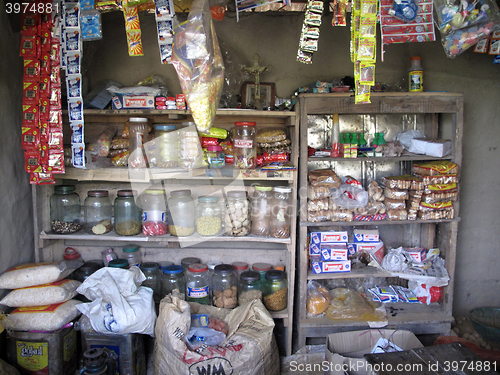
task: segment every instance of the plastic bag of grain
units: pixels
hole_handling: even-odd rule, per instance
[[[71,300],[62,303],[42,306],[24,307],[17,308],[7,315],[4,321],[5,327],[12,330],[19,331],[39,330],[40,331],[54,331],[62,328],[80,315],[80,313],[76,307],[81,301],[71,299]]]
[[[27,307],[45,305],[58,304],[70,300],[78,294],[76,290],[81,284],[81,282],[76,280],[63,279],[52,283],[31,287],[15,289],[8,293],[0,302],[0,304],[12,307]]]
[[[38,263],[27,263],[16,266],[8,270],[1,275],[0,276],[0,289],[14,289],[34,286],[51,283],[65,278],[83,263],[83,260],[81,263],[74,261],[63,261],[59,263],[44,262]]]

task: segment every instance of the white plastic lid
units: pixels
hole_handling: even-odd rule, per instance
[[[290,187],[282,186],[273,187],[275,192],[284,193],[291,193],[292,189]]]
[[[148,119],[147,118],[135,117],[131,117],[133,118],[129,118],[129,122],[148,122]]]

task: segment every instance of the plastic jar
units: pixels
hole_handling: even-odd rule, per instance
[[[227,194],[227,214],[225,222],[226,226],[226,234],[233,236],[247,236],[250,232],[250,216],[249,203],[247,199],[246,191],[229,191]]]
[[[109,262],[115,259],[118,259],[118,255],[116,253],[113,249],[114,248],[109,248],[105,250],[104,250],[101,252],[103,264],[107,267],[109,264]]]
[[[196,208],[196,225],[197,233],[203,236],[216,236],[220,234],[222,230],[222,209],[219,203],[219,198],[215,196],[199,196]]]
[[[155,125],[155,153],[156,167],[163,168],[173,168],[179,166],[179,133],[176,129],[175,125],[162,125]]]
[[[191,302],[197,302],[206,305],[210,305],[210,292],[208,272],[208,267],[204,264],[198,263],[196,264],[191,264],[188,268],[186,275],[186,301]]]
[[[76,187],[73,185],[58,185],[54,187],[54,193],[50,199],[50,210],[51,228],[54,233],[63,234],[74,233],[82,229],[82,226],[80,222],[80,199],[78,195],[75,191]]]
[[[264,281],[266,272],[272,270],[272,265],[268,263],[254,263],[252,266],[252,271],[255,271],[259,273],[261,278],[261,281]]]
[[[184,270],[184,272],[187,272],[188,267],[193,264],[202,263],[201,259],[196,257],[186,257],[181,260],[181,264]]]
[[[144,150],[144,146],[149,129],[148,119],[140,117],[129,118],[129,154],[128,165],[135,168],[139,167],[144,168],[146,167],[146,160]]]
[[[140,268],[146,278],[142,283],[142,286],[148,287],[153,290],[153,298],[156,304],[160,301],[161,297],[161,273],[160,268],[158,263],[154,262],[145,262],[140,264]]]
[[[91,261],[87,261],[80,267],[76,270],[74,272],[73,278],[78,281],[82,282],[86,280],[89,276],[101,268],[101,265]]]
[[[144,235],[151,236],[163,235],[168,234],[167,220],[167,212],[165,200],[165,191],[161,189],[147,189],[142,196],[142,230]]]
[[[162,282],[162,295],[165,296],[170,294],[175,297],[185,300],[186,298],[186,283],[184,271],[183,267],[180,265],[171,265],[163,268]]]
[[[213,306],[220,308],[233,308],[237,306],[237,287],[238,279],[236,274],[232,265],[226,264],[220,264],[215,267],[214,272],[211,278],[212,302]]]
[[[249,270],[249,266],[248,263],[244,262],[233,262],[232,265],[235,270],[236,273],[239,279],[242,273]]]
[[[210,168],[221,168],[225,166],[225,155],[223,151],[221,146],[207,146],[206,150],[207,150],[205,154],[206,154],[207,160]]]
[[[268,237],[270,232],[270,217],[271,211],[272,191],[272,187],[264,186],[255,186],[255,190],[252,198],[251,209],[251,234],[264,237]]]
[[[257,299],[262,300],[262,282],[259,273],[254,271],[244,271],[240,276],[238,288],[238,305],[241,305],[252,300]]]
[[[234,144],[234,163],[238,169],[254,169],[257,165],[255,138],[256,129],[255,131],[256,123],[254,122],[235,122],[235,126],[232,130],[232,137]]]
[[[191,190],[186,189],[184,190],[180,190],[172,191],[168,200],[169,216],[168,223],[169,221],[169,230],[172,235],[180,237],[192,235],[195,230],[195,218],[196,212],[195,203],[191,195]]]
[[[179,131],[179,158],[180,156],[179,165],[182,168],[194,168],[201,157],[201,147],[198,133],[194,122],[190,122],[186,123],[183,123],[183,125],[188,125],[188,127],[184,128]]]
[[[84,215],[85,221],[84,228],[87,233],[99,235],[109,232],[111,228],[112,206],[109,196],[108,191],[104,190],[91,190],[87,192],[87,197],[84,202]]]
[[[118,259],[114,259],[109,262],[108,267],[115,268],[120,268],[127,269],[129,268],[129,264],[127,259],[123,259],[119,258]]]
[[[132,190],[118,190],[116,198],[114,202],[114,221],[115,231],[117,235],[125,236],[136,235],[140,233],[142,228],[141,209],[136,205],[135,198],[135,192]]]
[[[127,245],[122,248],[123,254],[123,259],[127,259],[129,266],[139,266],[142,260],[142,257],[138,246],[134,245]]]
[[[271,270],[266,273],[265,279],[263,283],[263,300],[264,304],[269,311],[279,311],[283,310],[287,307],[287,303],[288,287],[287,282],[286,275],[284,271],[275,270]]]
[[[291,230],[291,213],[292,209],[291,200],[291,196],[292,188],[284,186],[280,186],[278,187],[274,187],[273,192],[273,201],[271,211],[271,225],[270,236],[276,238],[289,238]]]

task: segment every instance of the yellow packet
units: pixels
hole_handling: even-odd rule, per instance
[[[365,85],[373,86],[375,83],[375,65],[374,63],[366,62],[360,62],[359,65],[359,78],[360,84]]]
[[[360,10],[362,15],[377,15],[377,0],[362,0],[361,3],[361,8]]]
[[[361,85],[358,80],[356,83],[355,104],[370,103],[371,103],[370,98],[370,86],[366,85]]]
[[[377,16],[375,15],[370,15],[372,14],[366,15],[362,14],[360,17],[359,32],[359,36],[362,37],[375,37],[376,35]]]
[[[362,37],[362,35],[359,39],[358,54],[357,53],[358,60],[363,61],[376,62],[376,39],[373,37]]]

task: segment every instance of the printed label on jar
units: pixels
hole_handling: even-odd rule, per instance
[[[253,140],[247,140],[239,139],[235,139],[234,142],[234,147],[241,148],[253,148]]]
[[[284,222],[285,220],[285,208],[280,208],[277,214],[277,220],[281,222]]]
[[[158,210],[152,210],[150,211],[143,211],[142,216],[142,222],[144,223],[149,221],[156,222],[162,222],[167,223],[167,216],[166,212],[156,211]]]
[[[204,286],[206,287],[195,288],[191,287],[187,287],[187,294],[189,298],[204,298],[208,296],[209,294],[209,286]]]

